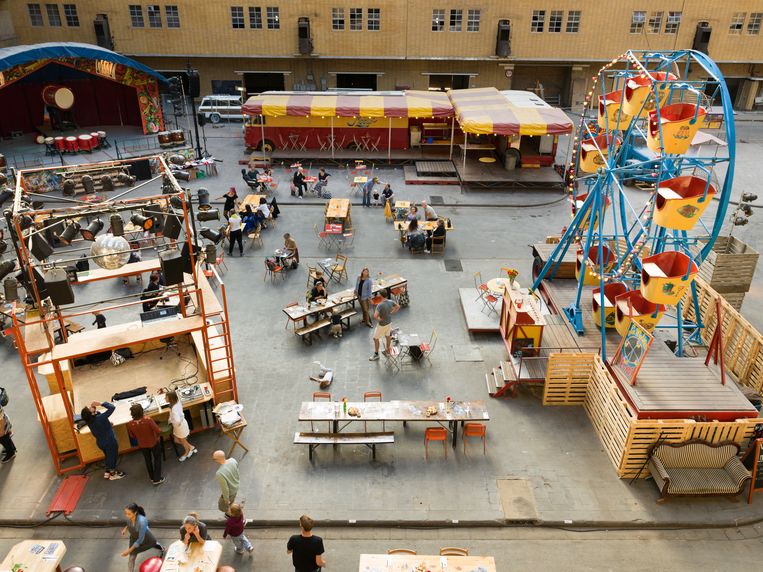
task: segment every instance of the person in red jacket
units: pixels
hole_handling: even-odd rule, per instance
[[[246,536],[244,530],[246,523],[243,513],[242,505],[235,503],[231,503],[225,515],[226,521],[223,537],[230,537],[234,545],[235,553],[242,554],[246,551],[252,554],[253,550],[253,546]]]
[[[136,441],[144,456],[149,477],[155,486],[164,483],[165,479],[162,475],[162,455],[160,434],[161,430],[153,419],[145,417],[143,407],[138,403],[133,403],[130,408],[132,420],[127,425],[128,434],[132,440]]]

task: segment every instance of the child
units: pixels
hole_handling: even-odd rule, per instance
[[[331,314],[331,323],[330,334],[335,338],[341,338],[343,330],[342,329],[342,318],[340,313],[336,309],[332,309]]]
[[[242,507],[239,503],[231,503],[227,513],[225,513],[226,521],[223,537],[230,535],[236,554],[242,554],[246,551],[252,553],[254,548],[244,533],[244,529],[246,522],[244,519]]]

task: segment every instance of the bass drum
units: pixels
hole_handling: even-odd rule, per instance
[[[46,105],[57,108],[61,110],[67,110],[71,109],[74,103],[74,95],[71,89],[67,87],[55,85],[48,85],[42,89],[42,98]]]

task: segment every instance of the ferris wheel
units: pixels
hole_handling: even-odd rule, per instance
[[[623,337],[634,320],[650,332],[657,326],[665,313],[675,306],[677,317],[681,315],[681,301],[690,288],[689,303],[698,304],[694,282],[700,264],[709,253],[724,224],[733,181],[735,150],[735,136],[732,105],[727,87],[718,66],[705,54],[688,50],[663,52],[634,50],[624,53],[602,67],[593,79],[574,141],[566,182],[571,205],[571,220],[557,247],[539,271],[532,289],[536,290],[544,279],[551,279],[568,251],[576,254],[577,296],[563,311],[579,335],[597,333],[584,331],[582,307],[589,305],[602,339],[602,354],[605,358],[607,328],[616,329]],[[710,125],[711,114],[719,120],[720,138],[699,130]],[[682,324],[679,318],[677,327],[698,338],[698,324]],[[679,347],[684,331],[678,333]]]

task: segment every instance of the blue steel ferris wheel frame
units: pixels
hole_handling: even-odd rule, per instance
[[[604,285],[611,281],[625,282],[630,288],[638,287],[641,268],[640,253],[647,247],[651,255],[672,250],[684,252],[699,266],[711,250],[723,227],[731,195],[735,160],[735,131],[732,104],[727,86],[719,68],[706,54],[692,50],[666,51],[630,50],[602,67],[593,79],[594,86],[586,97],[580,125],[574,141],[568,183],[574,214],[559,243],[538,274],[531,291],[537,290],[544,279],[552,279],[570,247],[588,253],[591,248],[598,248],[598,261],[604,261],[604,243],[614,245],[616,261],[611,271],[599,264],[600,307],[604,308]],[[688,95],[698,108],[718,100],[722,108],[727,148],[726,157],[695,155],[650,154],[646,147],[645,120],[636,113],[624,131],[606,129],[598,135],[606,135],[607,149],[616,151],[604,154],[593,139],[597,116],[594,95],[606,95],[609,83],[613,91],[623,88],[628,78],[649,74],[652,96],[644,101],[643,107],[650,98],[656,100],[660,89],[667,92],[666,100],[655,107],[658,120],[661,106],[685,102]],[[715,167],[725,165],[724,179],[715,185],[718,203],[711,226],[700,220],[693,230],[703,230],[702,234],[664,228],[652,224],[657,189],[661,181],[686,173],[699,174],[706,178],[708,186],[717,174]],[[594,143],[604,163],[595,173],[579,175],[580,147],[585,138]],[[623,188],[623,181],[644,180],[654,184],[651,195],[640,210],[634,209]],[[587,270],[584,264],[579,273],[576,300],[563,311],[578,334],[585,334],[582,320],[581,299]],[[702,324],[683,323],[680,301],[676,309],[676,326],[657,326],[677,328],[677,355],[683,354],[683,332],[688,331],[691,339],[698,340]],[[606,323],[601,319],[601,357],[606,360]],[[691,281],[691,304],[698,305],[696,285]],[[665,81],[650,76],[655,72],[666,72]],[[577,204],[577,196],[586,196],[581,206]],[[675,73],[676,79],[672,81],[666,73]],[[621,97],[618,121],[623,112]],[[706,187],[704,200],[709,200]],[[696,79],[690,79],[690,70]]]

